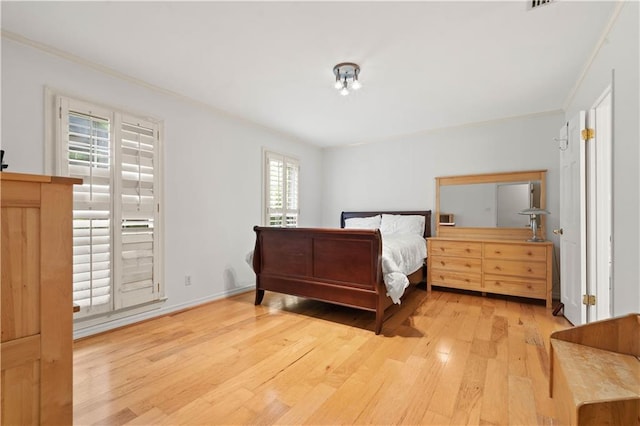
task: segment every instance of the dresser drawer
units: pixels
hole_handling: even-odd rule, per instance
[[[485,243],[484,248],[484,258],[507,259],[522,260],[539,261],[544,262],[546,259],[546,246],[536,246],[532,244],[525,245],[492,243]]]
[[[517,276],[527,278],[532,278],[545,279],[547,271],[546,263],[542,262],[520,261],[512,260],[490,259],[484,259],[483,269],[485,274],[491,274]]]
[[[431,244],[431,252],[427,254],[430,256],[446,256],[469,257],[481,258],[482,254],[482,243],[478,242],[458,241],[446,241],[430,240]]]
[[[546,281],[542,280],[532,280],[524,281],[496,275],[485,275],[484,284],[484,292],[503,294],[541,299],[545,299],[547,295]]]
[[[480,274],[482,270],[482,259],[478,258],[473,258],[442,256],[432,256],[431,261],[431,267],[435,269],[445,269],[451,271]]]
[[[463,289],[481,291],[481,274],[474,274],[458,272],[452,272],[448,270],[444,270],[433,268],[430,273],[431,275],[431,285],[439,285],[451,288]]]

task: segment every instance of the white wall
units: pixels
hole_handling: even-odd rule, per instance
[[[300,190],[301,225],[318,225],[321,217],[320,198],[316,195],[321,192],[322,153],[320,149],[197,104],[147,88],[2,37],[2,148],[6,150],[5,162],[9,164],[8,171],[44,174],[44,88],[48,86],[65,94],[151,116],[164,120],[164,170],[165,254],[164,275],[167,300],[162,309],[151,314],[166,312],[220,297],[254,285],[254,274],[244,260],[254,243],[253,225],[261,224],[262,146],[298,157],[301,165]],[[192,275],[192,286],[184,286],[184,274]],[[111,325],[119,325],[142,318],[138,316]]]
[[[580,110],[586,110],[593,106],[595,102],[611,82],[612,70],[616,71],[613,94],[613,272],[613,315],[617,316],[633,312],[640,312],[640,194],[638,190],[640,182],[640,131],[639,127],[640,107],[639,31],[640,13],[640,3],[628,1],[624,4],[617,20],[580,85],[577,92],[567,109],[566,120],[570,119]]]
[[[327,226],[337,226],[341,210],[387,209],[435,209],[435,177],[452,175],[547,169],[547,208],[551,211],[547,228],[552,229],[558,222],[559,196],[558,180],[559,156],[557,146],[553,139],[557,135],[564,118],[561,112],[500,120],[424,133],[393,141],[327,149],[325,153],[323,224]]]

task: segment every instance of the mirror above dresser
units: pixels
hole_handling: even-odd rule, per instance
[[[485,238],[526,240],[532,236],[529,216],[520,214],[522,210],[534,207],[545,209],[545,194],[546,171],[542,170],[440,177],[436,177],[436,236],[442,237]],[[546,235],[544,217],[541,218],[537,232],[537,236],[544,239]]]

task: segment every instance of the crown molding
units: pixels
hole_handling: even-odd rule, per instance
[[[563,110],[567,110],[573,101],[578,91],[592,66],[601,48],[607,41],[607,39],[617,20],[623,7],[628,0],[618,0],[613,12],[610,17],[599,39],[595,45],[579,76],[574,85],[565,99],[562,106]]]
[[[46,44],[32,40],[21,35],[2,29],[0,33],[2,37],[64,59],[124,81],[173,98],[208,110],[215,113],[236,121],[242,122],[280,137],[285,137],[298,143],[315,148],[322,148],[317,145],[300,138],[293,134],[259,123],[199,100],[162,87],[155,85],[143,80],[123,73],[101,64],[86,59]]]

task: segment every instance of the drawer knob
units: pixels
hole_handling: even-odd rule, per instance
[[[527,254],[528,256],[532,256],[534,254],[530,251],[528,251]]]
[[[444,266],[445,266],[445,262],[444,261],[440,261],[441,265]]]
[[[495,250],[494,253],[499,255],[500,253],[501,255],[501,251],[499,250]]]
[[[531,273],[532,272],[533,272],[531,268],[529,268],[531,267],[527,268],[527,271]]]
[[[493,269],[500,271],[501,271],[501,267],[499,266],[495,266],[495,268]]]

